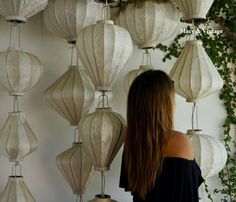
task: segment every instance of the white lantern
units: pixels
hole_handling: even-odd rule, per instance
[[[8,157],[10,161],[18,162],[16,161],[22,161],[24,157],[35,151],[38,147],[38,144],[37,139],[29,125],[26,120],[23,112],[10,112],[8,118],[5,123],[0,133],[0,153]]]
[[[2,87],[8,91],[9,91],[10,95],[23,95],[25,91],[28,91],[38,83],[42,75],[43,71],[42,65],[37,57],[31,54],[15,48],[10,48],[6,51],[2,52],[0,52],[0,83]]]
[[[26,22],[28,18],[36,14],[41,11],[47,6],[48,0],[0,0],[0,15],[3,15],[6,19],[8,21],[22,22]]]
[[[113,21],[109,20],[104,20],[92,25],[91,25],[83,29],[79,34],[77,40],[77,44],[78,54],[83,64],[86,68],[95,86],[96,90],[110,91],[112,86],[118,75],[124,66],[128,59],[132,55],[133,49],[132,41],[128,32],[124,29],[120,27],[113,24]]]
[[[128,30],[132,38],[134,43],[138,45],[139,48],[146,48],[155,47],[157,44],[166,40],[174,35],[177,35],[180,30],[179,28],[180,22],[180,16],[178,11],[175,6],[170,2],[162,3],[158,3],[149,1],[145,1],[141,4],[136,4],[132,3],[128,4],[124,11],[121,11],[116,21],[117,24],[123,27]]]
[[[70,42],[76,41],[76,38],[80,30],[89,25],[94,23],[98,20],[101,15],[102,8],[102,4],[97,3],[92,0],[55,0],[53,1],[49,1],[48,7],[45,9],[43,17],[44,17],[44,22],[47,28],[52,32],[58,35],[63,38],[67,39],[69,43]]]
[[[191,138],[192,140],[194,153],[196,161],[200,167],[202,172],[202,177],[207,178],[217,174],[219,172],[224,168],[227,158],[227,152],[224,146],[220,141],[213,137],[206,135],[202,134],[202,130],[188,130],[187,133]]]
[[[24,181],[22,176],[9,176],[9,178],[7,184],[4,189],[3,193],[1,195],[0,201],[3,202],[35,202],[35,200],[27,186]]]
[[[57,165],[59,169],[72,189],[74,194],[81,196],[83,195],[86,189],[91,177],[93,173],[93,164],[91,159],[87,154],[83,147],[82,143],[77,142],[79,143],[74,143],[72,147],[69,149],[58,155],[56,159]]]
[[[63,117],[70,122],[70,125],[77,126],[79,122],[82,115],[88,112],[90,107],[93,102],[94,98],[94,88],[90,79],[87,75],[82,67],[74,66],[70,66],[68,70],[58,79],[45,91],[44,96],[47,102]]]
[[[124,89],[127,95],[129,91],[129,89],[131,85],[135,79],[137,77],[141,74],[144,73],[144,72],[152,69],[152,66],[148,65],[140,65],[139,69],[132,70],[129,72],[128,73],[125,77],[124,80]]]
[[[175,88],[176,93],[186,98],[187,102],[196,102],[221,89],[223,85],[223,81],[221,77],[216,68],[205,51],[202,45],[202,42],[193,40],[191,41],[187,41],[185,46],[172,69],[171,70],[169,75],[174,82]]]
[[[175,0],[176,3],[179,8],[182,12],[186,20],[197,19],[205,19],[208,12],[212,5],[214,1],[215,0]]]
[[[124,119],[119,114],[112,112],[112,110],[108,108],[99,109],[97,108],[95,112],[84,116],[81,120],[79,124],[79,132],[82,136],[83,144],[86,149],[92,158],[95,168],[95,170],[100,171],[104,171],[109,170],[109,167],[116,154],[120,148],[124,140],[126,128]]]

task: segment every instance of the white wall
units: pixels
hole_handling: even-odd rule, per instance
[[[55,157],[60,153],[70,147],[73,140],[73,128],[61,117],[43,100],[42,95],[45,89],[61,75],[65,71],[70,62],[69,49],[65,40],[59,38],[50,33],[43,24],[41,13],[30,19],[26,24],[22,25],[21,30],[21,47],[26,51],[33,53],[39,57],[44,66],[44,74],[39,84],[25,95],[22,101],[22,108],[25,112],[27,120],[37,136],[40,144],[38,150],[27,157],[23,163],[23,173],[26,184],[27,184],[38,202],[55,202],[76,201],[70,188],[67,184],[57,168],[55,162]],[[225,116],[225,113],[221,103],[218,98],[218,95],[213,95],[200,102],[199,111],[200,128],[207,134],[217,137],[222,137],[223,132],[221,127]],[[126,97],[122,85],[122,81],[126,73],[130,70],[138,67],[141,63],[142,51],[135,49],[133,56],[128,62],[119,77],[113,89],[114,96],[111,105],[114,111],[119,112],[125,117],[126,109]],[[106,193],[112,195],[113,198],[121,202],[130,202],[132,201],[129,193],[124,193],[124,191],[118,187],[121,156],[121,150],[112,163],[110,171],[106,173]],[[184,132],[191,127],[190,116],[191,118],[191,104],[186,103],[183,98],[176,96],[175,128]],[[12,110],[12,98],[8,96],[7,92],[0,90],[0,125],[2,126],[7,117],[7,113]],[[0,156],[0,192],[2,192],[11,171],[11,164],[6,157]],[[0,16],[0,51],[4,51],[8,46],[10,25]],[[161,59],[163,55],[160,51],[152,51],[152,59],[154,67],[169,72],[174,62],[174,61],[162,63]],[[98,172],[92,180],[85,196],[84,201],[94,198],[94,195],[100,192],[100,176]],[[214,178],[209,181],[211,185],[218,179]],[[215,198],[215,202],[220,201]]]

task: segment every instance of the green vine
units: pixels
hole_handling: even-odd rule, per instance
[[[235,154],[233,153],[235,146],[235,137],[232,137],[231,132],[231,127],[236,124],[236,52],[236,4],[235,0],[215,0],[208,14],[206,22],[197,25],[198,31],[197,39],[202,41],[207,53],[220,73],[224,81],[224,85],[219,97],[222,101],[226,111],[227,115],[223,125],[224,133],[224,142],[228,155],[228,159],[225,167],[219,174],[220,179],[223,187],[220,189],[215,189],[213,193],[218,193],[222,195],[221,202],[236,202],[236,165]],[[164,62],[173,57],[178,57],[183,47],[183,43],[181,43],[181,39],[184,39],[189,33],[186,31],[178,35],[170,46],[166,46],[162,44],[158,44],[156,48],[167,53],[163,59]],[[207,28],[210,22],[214,22],[217,26],[212,29],[208,29],[208,31],[221,30],[223,31],[209,33],[204,29],[200,29],[200,27]],[[212,201],[211,195],[209,193],[208,186],[204,185],[208,194],[208,198]],[[190,25],[186,30],[191,30]]]

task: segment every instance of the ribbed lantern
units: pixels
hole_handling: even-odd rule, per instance
[[[38,143],[36,137],[33,132],[26,120],[23,112],[10,112],[8,118],[0,132],[0,153],[8,157],[10,161],[15,161],[13,162],[21,161],[24,159],[23,158],[36,150],[38,146]]]
[[[133,49],[132,41],[128,32],[124,29],[118,26],[114,25],[113,21],[109,20],[104,20],[92,25],[91,25],[83,29],[79,34],[77,40],[77,46],[78,54],[83,64],[86,68],[95,86],[96,90],[110,91],[112,86],[118,75],[124,66],[128,59],[132,55]]]
[[[91,158],[87,154],[83,147],[82,143],[77,142],[79,143],[74,143],[72,147],[69,149],[58,155],[56,159],[57,165],[59,169],[72,189],[74,194],[81,196],[83,195],[86,189],[91,177],[93,173],[93,164]]]
[[[45,24],[48,29],[59,36],[66,39],[70,42],[76,41],[76,38],[80,30],[89,25],[95,23],[101,17],[102,4],[97,3],[92,0],[52,0],[54,1],[49,1],[48,6],[45,10],[43,15]]]
[[[223,85],[223,81],[221,77],[216,68],[205,51],[202,45],[202,42],[193,40],[191,41],[187,41],[185,46],[172,69],[169,75],[174,82],[175,88],[176,93],[186,98],[187,102],[196,102],[201,99],[202,99],[211,94],[221,89]]]
[[[79,124],[79,132],[82,136],[84,146],[92,158],[95,168],[95,170],[100,171],[104,171],[109,170],[109,167],[116,154],[120,148],[124,140],[126,128],[124,119],[118,113],[112,112],[112,110],[108,108],[99,109],[97,108],[95,112],[84,116],[81,120]]]
[[[28,53],[16,48],[10,48],[6,51],[2,52],[0,52],[0,85],[10,93],[10,95],[22,95],[27,91],[34,87],[39,81],[41,77],[43,72],[43,68],[38,58],[32,54]]]
[[[9,178],[7,184],[4,189],[3,193],[1,195],[0,201],[3,202],[35,202],[35,200],[33,196],[25,183],[23,179],[23,176],[9,176]]]
[[[191,137],[193,145],[193,147],[195,158],[202,171],[202,177],[207,178],[217,174],[219,172],[224,168],[227,158],[227,154],[226,150],[224,146],[220,141],[213,137],[204,134],[203,135],[201,130],[188,130],[187,134]]]
[[[148,1],[143,1],[143,3],[136,3],[138,4],[131,3],[126,6],[125,10],[120,12],[118,17],[116,23],[121,26],[128,30],[132,38],[134,43],[140,48],[146,48],[155,47],[159,43],[164,41],[176,34],[178,34],[179,30],[180,16],[178,11],[174,5],[170,2],[163,3],[159,3]]]
[[[208,12],[212,5],[214,1],[215,0],[190,0],[192,1],[186,0],[175,0],[176,3],[180,10],[183,14],[185,19],[187,20],[194,19],[205,19]]]
[[[47,6],[48,0],[0,0],[0,15],[3,15],[6,19],[7,21],[22,22],[26,22],[28,18],[36,14],[41,11]]]
[[[44,92],[44,96],[47,102],[64,118],[69,121],[72,126],[77,126],[79,122],[82,115],[88,112],[89,108],[94,100],[94,88],[90,79],[87,75],[82,67],[78,66],[70,66],[68,70],[59,78]]]
[[[128,73],[125,77],[124,80],[124,89],[126,93],[127,95],[129,91],[129,89],[130,87],[133,82],[137,76],[138,76],[146,71],[151,70],[152,68],[152,66],[148,65],[140,65],[139,69],[132,70],[129,72]]]

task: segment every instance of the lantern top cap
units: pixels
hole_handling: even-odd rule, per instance
[[[187,129],[187,134],[190,136],[202,134],[202,130],[200,129],[189,129],[188,131]]]
[[[190,40],[185,42],[187,43],[185,44],[191,44],[202,45],[202,41],[196,40]]]
[[[142,69],[152,69],[154,67],[151,65],[140,65],[139,68]]]
[[[112,109],[110,108],[96,108],[96,112],[112,112]]]
[[[100,20],[96,22],[98,23],[96,24],[109,24],[114,25],[114,21],[110,20]]]

